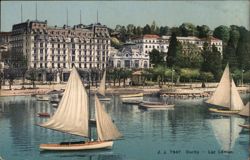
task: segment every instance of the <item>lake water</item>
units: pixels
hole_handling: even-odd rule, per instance
[[[62,141],[77,140],[81,140],[81,137],[73,136],[54,131],[36,126],[35,124],[46,121],[46,118],[40,118],[35,115],[40,112],[48,112],[52,113],[56,110],[47,102],[40,102],[29,96],[20,96],[18,97],[0,97],[0,156],[5,160],[39,160],[43,159],[54,160],[70,159],[79,160],[176,160],[247,160],[248,156],[249,140],[249,132],[238,127],[238,123],[244,123],[245,119],[235,116],[230,117],[214,115],[209,113],[207,105],[203,104],[203,99],[177,100],[173,100],[176,105],[175,110],[148,110],[150,111],[141,110],[135,105],[126,105],[121,103],[119,97],[115,97],[109,102],[105,103],[105,107],[107,111],[112,117],[119,129],[124,134],[124,139],[115,142],[112,150],[88,151],[66,152],[40,152],[39,148],[39,144],[52,142],[57,143]],[[149,99],[153,101],[162,101],[162,99],[155,97],[144,97],[144,99]],[[246,95],[243,100],[246,102]]]

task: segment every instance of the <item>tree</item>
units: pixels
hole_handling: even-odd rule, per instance
[[[121,70],[121,77],[123,80],[123,84],[125,89],[126,84],[127,83],[125,83],[127,78],[131,77],[132,73],[132,71],[125,68],[126,69]]]
[[[14,81],[15,78],[16,80],[17,76],[17,70],[11,67],[7,69],[4,69],[4,77],[8,80],[9,86],[10,91],[11,89],[11,87]]]
[[[214,79],[214,75],[210,72],[200,72],[200,78],[203,82],[212,81]]]
[[[162,65],[164,61],[164,57],[163,53],[158,51],[159,50],[154,49],[150,52],[149,53],[150,59],[150,63],[156,65],[157,66],[158,65]]]
[[[230,65],[231,70],[236,70],[234,69],[238,68],[238,63],[236,55],[236,49],[233,41],[231,37],[230,38],[227,44],[227,45],[223,51],[223,63],[225,66],[228,62]]]
[[[210,29],[207,25],[203,25],[201,26],[197,26],[196,28],[197,32],[197,36],[200,38],[208,38],[210,34],[211,30]]]
[[[178,66],[182,68],[200,68],[202,64],[203,60],[203,58],[200,52],[200,50],[195,44],[187,43],[182,45],[182,49],[181,54],[177,54],[176,59],[176,66]]]
[[[167,26],[163,26],[165,27],[161,26],[159,30],[159,35],[162,36],[167,35],[169,30],[169,27]]]
[[[229,32],[229,28],[226,26],[222,25],[220,26],[215,28],[214,33],[213,31],[213,36],[217,38],[222,40],[224,45],[225,44],[228,42],[228,41],[230,37]]]
[[[196,27],[191,23],[183,23],[179,28],[181,32],[182,36],[186,37],[189,36],[194,36],[195,35],[197,31],[196,32]]]
[[[240,36],[237,47],[236,52],[237,57],[239,65],[240,68],[245,70],[249,70],[250,68],[250,36],[249,38],[250,34],[250,31],[248,31],[243,27],[241,27],[239,28]]]
[[[167,66],[170,67],[174,67],[172,66],[176,65],[176,60],[177,54],[181,54],[181,45],[177,40],[175,32],[173,33],[172,34],[170,39],[169,48],[167,54]]]
[[[188,80],[190,82],[192,82],[192,79],[196,79],[198,78],[200,74],[198,69],[186,68],[181,68],[180,71],[180,75],[181,79],[185,81]]]
[[[28,68],[27,75],[27,79],[31,81],[33,86],[34,89],[36,87],[35,82],[37,75],[37,70],[34,68],[30,68],[29,70]]]
[[[213,44],[212,48],[212,52],[210,49],[207,43],[204,43],[202,54],[203,58],[203,62],[202,64],[201,71],[208,72],[214,73],[213,74],[216,80],[219,80],[222,72],[222,71],[221,54]]]
[[[120,42],[117,38],[113,37],[111,39],[111,46],[117,49],[119,49],[121,47],[121,43]]]
[[[146,34],[151,34],[152,33],[151,28],[148,24],[143,28],[143,32],[144,36]]]

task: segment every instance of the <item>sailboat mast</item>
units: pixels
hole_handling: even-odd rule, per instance
[[[90,99],[90,78],[91,80],[90,75],[90,71],[88,74],[88,79],[89,79],[88,83],[89,87],[88,100],[89,103],[88,104],[89,110],[88,108],[89,112],[89,116],[88,120],[89,118],[88,122],[88,126],[89,130],[88,135],[89,141],[91,141],[91,124],[90,126],[91,118],[91,114]]]

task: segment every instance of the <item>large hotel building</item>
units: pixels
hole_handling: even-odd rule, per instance
[[[56,27],[58,26],[51,27],[47,25],[47,21],[29,21],[13,25],[11,37],[11,42],[12,51],[17,53],[23,54],[27,58],[28,64],[28,68],[37,68],[50,69],[54,70],[62,68],[66,70],[70,70],[74,64],[77,68],[96,68],[101,69],[105,68],[108,64],[109,51],[110,45],[110,36],[107,27],[99,23],[86,26],[81,24],[70,27],[65,25],[62,27]]]

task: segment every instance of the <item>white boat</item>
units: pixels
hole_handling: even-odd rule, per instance
[[[99,100],[102,101],[109,101],[112,99],[108,97],[105,97],[106,89],[106,70],[105,70],[101,81],[100,84],[100,85],[97,91],[101,96],[99,96]]]
[[[234,116],[225,116],[221,117],[220,115],[220,118],[212,119],[207,120],[210,122],[210,123],[215,136],[220,146],[221,150],[226,151],[232,151],[232,150],[234,146],[235,142],[239,136],[239,132],[240,133],[242,129],[239,125],[244,123],[244,119]]]
[[[135,93],[137,94],[132,94],[120,95],[120,98],[132,98],[137,97],[135,98],[139,97],[143,97],[143,93]]]
[[[96,124],[98,139],[92,142],[91,127],[90,129],[91,123],[91,109],[88,103],[88,96],[83,84],[77,71],[74,66],[68,80],[65,92],[54,115],[46,122],[38,125],[43,127],[74,135],[82,136],[89,139],[85,142],[70,142],[54,144],[41,144],[40,147],[41,150],[55,150],[59,151],[66,150],[64,151],[80,150],[103,149],[108,149],[112,148],[113,144],[113,140],[119,139],[122,135],[118,130],[111,118],[106,112],[104,108],[97,97],[95,95],[95,116]]]
[[[174,108],[175,105],[173,104],[168,104],[160,102],[154,102],[144,101],[138,105],[141,107],[147,109],[166,109],[170,108],[170,109]]]
[[[215,91],[210,99],[205,102],[212,105],[217,108],[210,108],[209,110],[212,112],[226,114],[235,114],[239,112],[244,106],[244,105],[240,96],[237,90],[236,86],[232,77],[231,76],[229,69],[229,65],[227,64],[219,84]]]
[[[36,95],[36,100],[39,101],[49,101],[50,100],[50,96],[48,95]]]

